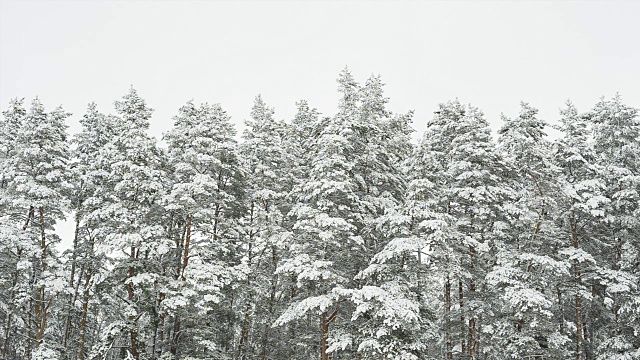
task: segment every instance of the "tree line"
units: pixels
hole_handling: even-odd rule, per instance
[[[230,116],[217,104],[187,102],[173,119],[173,128],[164,134],[165,147],[147,134],[153,111],[133,87],[115,104],[115,114],[103,114],[92,102],[80,121],[82,130],[70,138],[64,121],[72,115],[60,108],[47,112],[38,97],[28,106],[19,98],[11,101],[0,122],[0,359],[404,359],[636,359],[640,357],[640,124],[638,110],[623,104],[619,94],[581,113],[568,101],[554,126],[561,136],[550,141],[536,109],[523,101],[519,114],[503,118],[496,142],[481,110],[454,100],[439,105],[418,144],[411,143],[413,113],[399,114],[389,111],[380,76],[372,76],[360,85],[346,68],[338,75],[338,113],[326,117],[304,101],[296,102],[297,112],[291,121],[277,120],[272,109],[257,95],[240,142]],[[71,249],[62,249],[53,226],[67,216],[74,217],[75,233]]]

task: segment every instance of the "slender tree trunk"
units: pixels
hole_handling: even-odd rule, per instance
[[[27,325],[28,337],[26,341],[25,354],[25,359],[31,359],[32,348],[32,344],[31,344],[33,337],[34,339],[32,320],[33,322],[33,312],[29,311],[27,318]],[[29,309],[33,311],[34,305],[34,301],[32,297],[30,300],[29,298]]]
[[[78,247],[79,230],[80,224],[79,216],[76,216],[76,220],[73,243],[71,262],[71,268],[69,280],[69,286],[74,289],[74,294],[69,294],[67,306],[67,312],[66,316],[64,337],[63,341],[63,345],[66,354],[67,350],[67,344],[71,334],[72,313],[77,296],[78,292],[78,287],[74,287]],[[80,283],[81,279],[77,282]]]
[[[251,321],[250,310],[252,301],[252,290],[251,288],[252,274],[248,274],[246,282],[247,292],[244,307],[244,314],[241,327],[239,345],[240,359],[245,360],[247,359],[249,337],[249,333],[251,325]],[[254,235],[253,230],[250,230],[248,235],[247,264],[248,268],[251,269],[253,265],[253,239]],[[250,212],[249,224],[253,224],[254,218],[255,202],[251,201]]]
[[[136,314],[131,314],[128,318],[131,327],[130,334],[130,342],[131,354],[136,360],[139,358],[138,345],[138,339],[137,337],[138,333],[136,327]],[[134,292],[133,285],[129,280],[127,283],[127,288],[128,298],[130,306],[135,306],[135,296]],[[131,246],[130,258],[132,262],[136,259],[137,255],[135,246]],[[135,270],[134,266],[129,266],[129,279],[133,278],[135,274]]]
[[[468,342],[468,347],[469,357],[472,359],[476,359],[477,351],[479,343],[477,337],[477,326],[476,322],[477,314],[475,313],[475,309],[470,309],[469,316],[469,320],[468,329],[469,333]],[[472,271],[475,271],[477,264],[476,256],[477,252],[474,246],[470,246],[470,266]],[[476,285],[473,279],[470,281],[469,288],[468,301],[471,302],[475,300],[476,292]]]
[[[232,339],[232,337],[230,336],[233,323],[231,315],[227,315],[226,318],[226,329],[225,334],[221,342],[222,344],[222,348],[224,348],[226,352],[230,351],[231,343],[230,339]],[[233,290],[230,295],[229,308],[233,308],[233,306],[235,298],[235,293]]]
[[[276,298],[277,284],[277,277],[275,273],[275,269],[277,268],[277,254],[276,247],[272,245],[272,258],[274,273],[272,276],[272,283],[269,301],[268,312],[267,311],[268,318],[264,325],[261,352],[261,360],[267,360],[267,347],[269,339],[269,331],[271,327],[271,321],[273,320],[273,316]]]
[[[470,359],[476,359],[476,353],[478,345],[477,338],[476,323],[476,319],[474,314],[470,314],[469,319],[469,329],[468,327],[469,332],[468,347]],[[470,287],[470,291],[469,296],[472,300],[475,293],[475,283],[471,280]]]
[[[88,309],[88,305],[90,297],[90,282],[92,275],[90,271],[87,271],[85,275],[85,279],[83,296],[82,305],[81,316],[81,320],[79,332],[78,355],[78,360],[84,360],[85,356],[86,339],[87,321]]]
[[[460,314],[460,320],[461,322],[460,327],[461,334],[460,338],[461,346],[461,352],[466,354],[466,344],[465,340],[467,333],[467,326],[465,321],[464,306],[464,293],[463,284],[462,280],[459,280],[458,283],[459,302]]]
[[[295,344],[297,325],[298,327],[298,321],[288,323],[288,335],[289,353],[288,351],[289,357],[293,356],[290,354],[295,354],[297,350]],[[290,287],[290,302],[293,302],[297,294],[296,283],[296,275],[291,275],[290,281],[292,285]]]
[[[331,359],[327,351],[328,346],[327,339],[329,330],[328,315],[326,311],[321,314],[321,323],[320,327],[321,333],[320,346],[320,350],[321,360],[329,360]]]
[[[174,324],[172,333],[170,351],[171,354],[173,359],[177,359],[178,353],[178,345],[180,329],[181,325],[179,316],[174,319]]]
[[[582,300],[578,291],[576,292],[575,299],[575,312],[576,334],[576,360],[584,360],[584,336],[583,327]],[[572,216],[571,222],[572,238],[572,244],[574,248],[578,249],[580,246],[578,234],[577,223],[575,216]],[[581,272],[580,265],[577,261],[573,261],[574,281],[579,289],[581,285]]]
[[[158,299],[157,303],[157,307],[159,312],[158,321],[157,340],[159,345],[157,350],[154,355],[157,358],[161,358],[162,354],[164,351],[164,338],[165,314],[162,310],[162,303],[165,297],[165,293],[160,293]],[[164,270],[163,273],[164,276]]]
[[[239,344],[240,355],[240,359],[245,360],[247,359],[248,344],[249,330],[250,327],[249,310],[248,302],[246,307],[245,305],[245,315],[241,326],[241,330]]]
[[[583,331],[582,308],[582,302],[580,296],[576,295],[575,301],[576,311],[576,360],[585,360],[584,353],[584,338]]]
[[[445,304],[444,314],[445,318],[445,336],[444,334],[445,342],[445,350],[447,359],[453,359],[452,348],[451,325],[451,321],[450,316],[452,303],[451,298],[451,284],[450,280],[449,275],[447,275],[444,292]]]
[[[36,323],[35,344],[36,349],[42,344],[47,322],[47,314],[50,303],[45,305],[46,300],[45,297],[45,287],[44,282],[38,287],[37,294],[35,301],[35,319]],[[40,276],[43,276],[47,268],[46,256],[47,254],[47,246],[45,233],[44,212],[42,207],[39,207],[40,245],[41,250],[40,265]]]
[[[183,282],[186,281],[185,270],[188,264],[189,256],[190,245],[192,226],[192,215],[187,215],[186,231],[184,245],[184,254],[182,263],[181,276]]]
[[[339,304],[336,304],[336,309],[329,315],[326,311],[321,314],[320,325],[321,335],[320,344],[321,360],[331,360],[331,356],[327,353],[328,345],[328,337],[330,324],[336,319],[339,309]]]
[[[187,215],[183,238],[180,242],[179,250],[181,248],[182,251],[178,276],[182,282],[186,281],[185,269],[188,265],[192,228],[192,215]],[[174,318],[173,332],[172,330],[170,352],[173,357],[177,359],[179,347],[178,347],[181,325],[181,320],[178,312],[176,314]]]

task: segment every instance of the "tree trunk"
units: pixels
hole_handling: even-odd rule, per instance
[[[444,334],[445,342],[445,350],[447,359],[453,359],[452,348],[452,342],[450,325],[450,315],[452,303],[451,300],[451,284],[448,274],[445,285],[444,295],[445,301],[445,336]]]
[[[249,328],[250,324],[249,313],[249,309],[245,307],[245,315],[243,320],[241,329],[239,345],[240,353],[240,359],[245,360],[247,359],[248,342]]]
[[[476,324],[476,319],[474,315],[470,313],[469,320],[469,332],[468,345],[469,355],[470,359],[476,359],[476,353],[478,345],[477,337]],[[475,288],[475,284],[472,280],[470,284],[470,290],[469,296],[472,300],[476,289]]]
[[[165,297],[165,293],[160,293],[157,303],[157,308],[159,309],[158,324],[157,340],[159,345],[157,350],[155,353],[156,358],[161,358],[164,351],[164,338],[165,314],[161,309],[163,301]],[[164,276],[164,270],[163,273]]]
[[[177,359],[178,351],[178,339],[180,331],[180,320],[177,316],[174,320],[173,333],[172,331],[171,341],[170,352],[172,355],[172,359]]]
[[[136,360],[139,358],[138,347],[138,343],[136,325],[136,314],[131,314],[128,318],[131,327],[130,334],[130,342],[131,354]],[[129,304],[131,306],[135,306],[135,296],[134,292],[133,285],[129,280],[127,283],[127,289]],[[136,248],[133,246],[131,246],[130,258],[132,262],[136,260]],[[133,266],[129,266],[129,278],[131,279],[135,274],[135,270]]]
[[[242,321],[239,345],[240,359],[245,360],[247,359],[249,333],[251,325],[251,320],[250,311],[252,300],[253,302],[252,295],[253,293],[251,288],[252,284],[252,275],[248,274],[246,281],[247,292],[244,307],[244,317]],[[248,262],[247,263],[248,268],[251,269],[253,260],[253,239],[254,233],[251,229],[248,234],[247,255]],[[252,201],[250,208],[250,224],[253,224],[254,218],[255,202]],[[216,211],[216,219],[217,217],[217,209]]]
[[[576,334],[576,360],[584,360],[584,336],[583,327],[582,304],[582,300],[578,291],[575,296],[575,312]],[[578,236],[577,221],[573,215],[571,220],[572,240],[572,244],[574,248],[579,249],[580,245]],[[574,260],[573,262],[574,280],[579,289],[581,285],[581,271],[579,262]]]
[[[186,280],[185,274],[185,270],[188,264],[189,256],[189,250],[191,237],[192,217],[191,215],[187,216],[186,230],[184,246],[184,254],[182,264],[181,275],[182,281]]]
[[[320,349],[321,360],[329,360],[331,359],[327,351],[328,346],[327,339],[329,330],[328,315],[326,311],[321,314],[321,323],[320,328],[321,332]]]
[[[584,353],[584,336],[583,331],[582,308],[582,304],[580,296],[576,295],[575,301],[576,309],[576,360],[585,360]]]
[[[85,275],[85,280],[83,296],[82,305],[81,318],[79,339],[78,348],[78,360],[84,360],[85,356],[86,337],[87,321],[88,310],[89,296],[90,295],[89,288],[91,277],[91,272],[87,271]]]
[[[336,319],[339,309],[339,303],[336,303],[336,309],[329,315],[325,310],[321,315],[321,321],[320,325],[321,335],[320,346],[321,356],[321,360],[331,360],[331,356],[327,353],[328,345],[328,339],[329,327],[332,322]]]
[[[33,320],[33,313],[34,312],[30,311],[29,312],[27,316],[27,321],[28,327],[27,325],[28,338],[26,339],[25,354],[25,359],[31,359],[32,347],[31,343],[33,338],[34,338],[32,322]],[[34,305],[34,301],[32,297],[29,300],[29,309],[33,310]]]
[[[47,318],[47,314],[51,301],[49,301],[49,304],[45,305],[45,287],[44,282],[38,287],[35,303],[35,323],[36,327],[35,338],[35,348],[39,347],[43,342],[43,338],[46,328]],[[44,212],[43,208],[39,207],[40,244],[41,255],[40,260],[40,276],[43,276],[47,268],[46,256],[47,254],[47,246],[45,233]]]
[[[63,345],[66,354],[67,350],[67,344],[71,334],[72,313],[77,296],[78,292],[78,287],[74,286],[75,279],[75,275],[77,259],[78,247],[79,229],[80,221],[79,216],[76,216],[76,220],[73,243],[71,262],[71,270],[69,280],[69,286],[74,289],[74,294],[69,294],[67,306],[67,312],[66,316],[64,337],[63,341]],[[82,281],[79,279],[78,284]]]
[[[186,281],[185,270],[188,265],[191,235],[192,231],[192,215],[187,215],[183,238],[185,241],[180,240],[178,248],[182,248],[182,251],[179,270],[176,279],[181,278],[182,282]],[[177,312],[174,319],[173,333],[172,331],[170,351],[173,357],[177,359],[179,338],[181,325],[181,320]]]
[[[468,351],[470,359],[476,359],[476,353],[479,346],[477,336],[477,330],[476,319],[477,315],[474,310],[476,309],[470,309],[469,314],[468,333],[469,331],[468,340]],[[468,297],[469,302],[475,301],[476,286],[475,282],[472,278],[469,285],[469,292]],[[475,269],[477,264],[476,257],[476,251],[474,247],[470,246],[470,267],[473,271]]]
[[[467,326],[465,321],[464,308],[464,300],[463,283],[461,279],[458,282],[459,301],[460,315],[461,324],[460,325],[461,337],[460,335],[461,349],[461,353],[466,353],[466,344],[465,340],[467,333]]]
[[[275,269],[277,269],[277,254],[276,247],[272,245],[272,258],[274,273],[272,276],[272,283],[267,314],[268,318],[264,325],[262,342],[261,351],[261,360],[267,360],[267,345],[269,340],[269,336],[270,324],[272,322],[276,298],[277,284],[277,276],[275,273]]]

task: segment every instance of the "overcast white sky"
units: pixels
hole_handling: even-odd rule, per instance
[[[22,1],[0,0],[0,108],[5,109],[10,98],[40,96],[49,110],[61,104],[72,114],[70,133],[78,130],[78,121],[90,101],[96,101],[103,112],[113,112],[112,103],[133,85],[155,110],[151,131],[157,138],[170,127],[178,108],[192,97],[197,102],[221,103],[239,125],[248,116],[254,96],[259,92],[280,118],[290,119],[295,111],[295,100],[306,99],[326,115],[334,114],[338,97],[335,78],[347,64],[361,83],[371,74],[382,74],[391,110],[399,112],[415,109],[414,127],[421,132],[439,103],[457,97],[482,109],[494,127],[499,126],[499,114],[516,115],[521,99],[539,108],[543,117],[552,123],[557,117],[557,110],[568,97],[582,110],[588,110],[602,95],[612,97],[618,90],[629,105],[640,106],[640,1],[553,1],[466,1],[368,1],[298,1],[152,1]]]

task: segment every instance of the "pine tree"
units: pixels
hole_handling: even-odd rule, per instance
[[[372,256],[382,249],[388,241],[382,229],[386,209],[401,202],[404,189],[399,166],[410,151],[408,126],[410,115],[393,117],[385,108],[386,102],[379,77],[372,77],[361,88],[346,69],[340,75],[338,82],[341,95],[338,114],[317,122],[320,130],[308,132],[314,135],[311,148],[313,152],[310,158],[306,181],[295,187],[293,191],[297,203],[292,210],[295,221],[293,238],[300,239],[290,246],[291,257],[280,267],[279,272],[294,277],[296,285],[294,303],[282,314],[277,323],[281,325],[294,323],[308,316],[317,316],[321,331],[319,345],[321,358],[328,359],[333,353],[337,356],[364,356],[376,351],[368,346],[375,335],[373,329],[382,321],[389,302],[383,303],[369,295],[379,292],[380,286],[365,286],[368,275],[362,272],[367,267]],[[390,357],[402,346],[393,344],[385,354]],[[357,310],[367,308],[367,313]],[[372,313],[379,314],[373,319]]]
[[[409,125],[413,114],[395,115],[386,109],[387,98],[383,97],[383,85],[379,76],[371,76],[359,92],[358,122],[356,128],[362,139],[362,152],[357,159],[358,196],[362,207],[367,210],[364,214],[362,236],[365,246],[363,262],[365,267],[356,277],[359,286],[350,292],[350,301],[356,307],[351,319],[357,332],[355,343],[360,357],[411,358],[423,350],[421,343],[424,304],[420,303],[419,287],[414,286],[416,275],[409,266],[421,266],[414,261],[415,252],[406,252],[415,244],[405,244],[406,217],[403,212],[405,190],[407,185],[404,178],[403,165],[411,153],[410,135],[412,131]],[[424,249],[412,249],[418,253]],[[404,250],[398,251],[398,246]]]
[[[223,289],[231,280],[230,265],[227,253],[233,249],[235,219],[238,215],[239,202],[242,198],[240,164],[236,153],[235,130],[226,112],[218,105],[201,104],[198,108],[190,100],[174,119],[174,128],[164,136],[168,146],[169,161],[173,176],[170,190],[165,197],[165,207],[171,214],[169,235],[175,243],[176,252],[165,270],[171,280],[159,297],[162,312],[161,323],[168,324],[170,315],[173,323],[161,333],[160,343],[165,336],[170,344],[169,352],[173,357],[188,356],[199,358],[219,351],[222,337],[226,336],[219,326],[214,326],[210,318],[219,308],[224,296]],[[206,344],[202,348],[196,344]]]
[[[290,207],[287,200],[293,181],[285,140],[287,124],[274,118],[274,110],[266,105],[259,94],[254,101],[250,119],[245,122],[246,128],[243,134],[243,142],[239,149],[246,174],[246,186],[245,213],[241,230],[241,247],[242,257],[239,265],[245,270],[242,277],[238,279],[241,292],[238,297],[238,313],[241,317],[238,351],[241,359],[256,358],[265,359],[284,356],[282,351],[277,355],[273,342],[274,335],[280,335],[279,329],[271,329],[279,310],[277,296],[280,291],[280,276],[275,273],[281,261],[290,234],[284,227],[284,219]]]
[[[287,173],[284,179],[278,180],[290,182],[286,186],[288,190],[286,197],[282,199],[280,211],[284,216],[281,222],[283,230],[293,235],[296,219],[290,212],[296,204],[297,192],[293,189],[298,189],[307,182],[315,151],[315,142],[322,128],[321,121],[328,121],[327,117],[322,119],[316,109],[310,107],[308,101],[302,100],[296,103],[297,112],[291,122],[286,126],[283,138],[284,154],[286,162],[286,169],[280,170]],[[318,352],[316,339],[317,335],[317,326],[310,315],[290,321],[285,325],[274,329],[280,333],[277,346],[278,350],[276,357],[288,359],[316,357]],[[276,310],[276,314],[282,314],[288,305],[292,304],[299,295],[298,283],[296,274],[276,269],[280,285],[278,292],[279,303]],[[289,260],[288,256],[291,252],[291,248],[297,248],[295,236],[291,236],[283,245],[280,265],[286,264]]]
[[[0,259],[0,306],[3,310],[0,314],[0,319],[2,323],[2,339],[1,349],[2,359],[7,359],[16,348],[12,344],[12,336],[20,334],[15,325],[16,320],[19,315],[16,300],[18,282],[18,263],[21,253],[13,251],[18,243],[22,226],[16,216],[10,216],[14,194],[7,189],[11,180],[12,166],[12,159],[15,154],[18,132],[24,122],[24,118],[27,112],[23,105],[23,100],[14,99],[10,103],[8,109],[2,112],[3,117],[0,123]]]
[[[501,158],[496,154],[487,123],[480,111],[474,107],[461,105],[457,100],[440,105],[433,120],[429,123],[417,155],[420,167],[416,169],[424,174],[424,178],[417,177],[419,189],[426,194],[431,192],[437,196],[425,202],[426,222],[423,226],[427,234],[432,233],[431,252],[433,276],[440,278],[426,281],[445,285],[439,320],[442,331],[440,343],[445,358],[452,359],[455,353],[465,354],[471,358],[478,358],[487,347],[480,342],[487,334],[488,327],[480,325],[490,322],[492,310],[489,306],[485,276],[493,262],[497,244],[505,236],[504,231],[507,227],[508,215],[505,204],[512,194],[512,190],[503,182],[506,167]]]
[[[70,197],[75,217],[75,232],[69,260],[67,261],[68,277],[68,303],[65,310],[66,314],[63,342],[66,358],[85,359],[96,340],[94,334],[101,324],[98,319],[106,315],[96,316],[98,297],[94,295],[98,292],[97,283],[104,272],[104,258],[96,253],[96,245],[102,243],[106,236],[100,232],[103,223],[99,217],[92,217],[104,201],[108,201],[110,159],[103,156],[106,147],[117,134],[115,117],[99,113],[96,103],[90,103],[86,113],[80,121],[82,127],[81,132],[75,135],[73,142],[76,146],[73,159],[70,165],[70,172],[73,178],[73,190]]]
[[[329,359],[332,351],[343,350],[351,345],[352,338],[348,329],[348,315],[339,316],[345,299],[340,290],[356,286],[353,280],[362,264],[360,259],[356,259],[364,249],[363,239],[359,234],[362,224],[361,210],[356,192],[359,185],[354,175],[356,164],[356,156],[362,148],[356,130],[358,91],[359,87],[349,72],[345,70],[340,75],[338,82],[342,97],[337,115],[321,122],[321,128],[314,143],[315,150],[306,182],[293,189],[296,203],[290,213],[295,217],[294,233],[295,243],[291,244],[288,257],[278,269],[279,273],[295,278],[298,290],[292,304],[280,316],[276,323],[281,326],[310,316],[318,322],[320,334],[311,336],[316,338],[321,359]]]
[[[515,196],[510,206],[516,210],[509,241],[500,246],[495,267],[489,275],[491,285],[495,287],[496,295],[501,293],[500,302],[503,310],[497,332],[500,343],[511,356],[566,356],[563,344],[552,341],[560,336],[556,329],[554,314],[558,287],[568,273],[568,264],[558,257],[558,251],[562,246],[555,223],[557,202],[556,195],[559,191],[556,182],[558,172],[551,155],[551,144],[545,138],[546,122],[537,118],[538,110],[523,102],[520,113],[515,119],[503,118],[503,125],[499,132],[498,149],[508,163],[512,174],[504,180],[510,181],[515,191]]]
[[[565,244],[560,253],[566,256],[572,270],[569,285],[558,288],[558,294],[561,310],[557,316],[560,321],[560,329],[563,333],[558,338],[567,349],[566,343],[569,337],[575,351],[572,355],[577,360],[587,359],[593,353],[587,333],[587,329],[597,328],[593,320],[596,316],[590,315],[596,313],[598,300],[591,290],[598,286],[598,269],[606,263],[602,257],[600,243],[589,235],[597,232],[598,224],[603,221],[608,201],[602,194],[604,185],[600,178],[600,168],[596,166],[593,145],[589,140],[589,122],[585,115],[579,115],[573,103],[567,102],[566,108],[561,110],[560,124],[558,128],[564,135],[555,142],[555,157],[562,174],[557,179],[557,186],[562,190],[557,221],[562,227],[562,239]],[[570,322],[571,326],[566,326],[564,322]]]
[[[640,355],[640,339],[636,330],[640,324],[638,313],[640,293],[638,280],[640,276],[638,269],[640,249],[637,239],[640,234],[639,208],[640,172],[640,164],[637,157],[640,152],[640,120],[638,110],[623,104],[620,96],[616,95],[612,100],[607,101],[603,99],[591,110],[588,116],[593,125],[592,134],[597,165],[602,169],[600,178],[604,185],[604,195],[609,203],[605,211],[606,220],[601,223],[596,235],[607,250],[607,265],[599,270],[599,283],[604,286],[602,295],[603,299],[606,336],[594,334],[595,352],[598,359],[613,358],[630,359]]]
[[[111,320],[106,334],[117,334],[118,339],[126,339],[127,346],[122,349],[138,360],[141,355],[151,352],[154,335],[149,323],[158,321],[155,306],[155,285],[162,276],[162,257],[170,250],[170,244],[164,235],[161,219],[162,212],[160,202],[164,191],[163,186],[162,155],[156,147],[155,140],[146,134],[152,111],[132,87],[121,101],[116,101],[115,136],[104,148],[100,155],[108,164],[105,174],[107,178],[103,186],[109,193],[89,216],[100,221],[99,235],[105,239],[96,247],[96,253],[108,259],[107,267],[112,269],[100,285],[110,290],[102,294],[114,313],[123,314],[121,318]],[[101,342],[109,341],[108,335]]]
[[[19,128],[14,130],[15,140],[4,168],[8,179],[6,190],[11,201],[7,210],[9,224],[22,227],[12,234],[12,243],[8,244],[16,256],[11,289],[11,301],[19,310],[11,315],[14,325],[10,325],[11,318],[7,317],[7,326],[13,334],[6,332],[3,353],[5,357],[12,353],[19,356],[41,358],[57,358],[55,329],[54,325],[58,320],[54,311],[56,298],[62,293],[60,270],[61,263],[55,245],[60,240],[52,230],[57,220],[64,219],[64,213],[68,206],[68,201],[65,195],[69,185],[65,170],[69,159],[65,120],[70,115],[60,107],[47,114],[40,100],[36,98],[32,103],[31,108],[21,119]],[[14,116],[22,111],[12,111]]]

